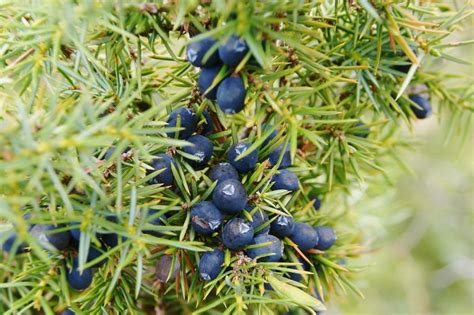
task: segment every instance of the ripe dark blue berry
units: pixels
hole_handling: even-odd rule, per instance
[[[213,122],[211,117],[208,111],[203,111],[202,114],[204,116],[205,120],[200,126],[201,129],[202,127],[202,130],[201,134],[207,136],[211,134],[213,130]]]
[[[401,51],[395,52],[395,56],[401,57],[401,59],[398,64],[392,66],[392,69],[404,73],[408,73],[412,65],[412,63],[405,53]],[[415,47],[411,47],[411,49],[416,56],[417,51]],[[393,53],[392,55],[389,57],[393,57]]]
[[[196,120],[196,115],[194,111],[190,109],[186,108],[178,108],[170,113],[169,117],[167,121],[168,125],[167,127],[176,127],[179,125],[182,129],[178,131],[173,131],[167,132],[168,137],[176,138],[177,135],[179,139],[186,139],[190,137],[194,133],[196,126],[197,121]]]
[[[219,228],[222,222],[222,214],[212,202],[206,201],[202,201],[195,204],[191,210],[191,224],[196,232],[196,233],[201,234],[207,235],[212,233]]]
[[[241,38],[239,36],[233,35],[222,45],[219,47],[218,51],[220,59],[226,64],[231,67],[234,67],[238,65],[249,51],[249,49],[245,41]]]
[[[103,244],[109,247],[114,247],[118,245],[120,239],[122,242],[126,241],[126,237],[125,236],[119,237],[118,233],[97,233],[97,237],[101,240]],[[115,223],[119,223],[119,217],[116,215],[109,215],[105,217],[107,221]]]
[[[299,186],[299,184],[297,176],[293,173],[292,172],[285,169],[283,169],[278,171],[272,178],[272,180],[274,183],[272,187],[273,190],[277,190],[282,189],[290,191],[294,191],[298,190]]]
[[[187,45],[186,52],[187,60],[192,64],[197,67],[209,67],[213,66],[217,64],[219,60],[217,49],[209,55],[208,53],[210,50],[217,42],[213,39],[208,37],[196,42],[191,43]]]
[[[250,223],[245,220],[241,218],[233,218],[225,224],[222,234],[222,239],[224,246],[232,250],[235,250],[243,247],[251,243],[253,239],[254,235],[254,231]]]
[[[264,147],[268,145],[278,134],[278,129],[274,129],[265,139],[262,144],[262,147]],[[262,135],[272,129],[273,126],[269,124],[265,124],[262,128]]]
[[[258,160],[258,151],[254,150],[244,157],[238,160],[237,159],[240,155],[244,153],[251,145],[250,143],[242,142],[231,146],[227,154],[227,158],[232,165],[236,168],[238,172],[242,173],[246,173],[254,169]]]
[[[153,167],[154,171],[163,170],[162,172],[158,174],[150,180],[150,184],[162,184],[166,186],[169,186],[173,184],[174,178],[171,167],[171,165],[176,163],[173,157],[166,154],[158,154],[156,158],[152,160],[151,165]]]
[[[214,205],[218,207],[221,211],[227,214],[233,214],[241,212],[245,208],[247,201],[247,195],[246,191],[244,187],[239,180],[233,179],[227,179],[221,182],[219,181],[212,194],[212,198]]]
[[[80,237],[81,233],[80,228],[80,223],[78,222],[73,222],[71,225],[75,226],[75,228],[71,229],[69,232],[73,239],[77,241],[80,241]]]
[[[109,247],[113,247],[117,246],[119,242],[119,238],[118,234],[114,233],[107,233],[101,235],[100,239],[104,245],[108,246]],[[123,236],[122,238],[122,242],[124,240]]]
[[[294,230],[294,221],[292,217],[291,216],[287,216],[279,215],[271,222],[270,229],[270,233],[280,238],[283,238],[292,234]]]
[[[25,250],[26,246],[24,243],[17,244],[16,247],[17,245],[15,252],[12,252],[13,249],[14,251],[14,245],[17,239],[17,234],[15,233],[5,239],[3,244],[2,247],[3,251],[16,254],[23,252]]]
[[[283,143],[276,148],[268,155],[268,159],[272,167],[276,165],[280,157],[281,153],[283,149]],[[278,168],[281,169],[287,168],[287,167],[291,166],[291,157],[289,148],[287,147],[283,155],[282,159]]]
[[[417,118],[422,119],[426,118],[431,115],[432,111],[431,105],[429,100],[426,98],[420,95],[412,95],[411,94],[410,99],[419,106],[416,107],[411,105],[411,109]]]
[[[321,199],[318,197],[315,197],[311,198],[312,203],[313,201],[313,207],[315,211],[320,210],[321,206]]]
[[[219,85],[213,86],[215,87],[210,90],[208,90],[212,85],[219,72],[221,68],[221,65],[217,65],[209,68],[202,68],[198,79],[198,85],[201,96],[202,95],[211,100],[215,100],[216,99],[217,87]]]
[[[272,254],[272,255],[260,258],[259,260],[263,262],[276,262],[280,260],[283,252],[283,245],[279,239],[272,235],[263,234],[265,235],[259,235],[254,238],[251,244],[255,245],[267,243],[271,243],[260,247],[251,248],[246,251],[248,256],[252,258],[257,258],[255,257],[268,254]]]
[[[89,251],[87,258],[87,262],[93,261],[94,260],[99,257],[103,254],[103,251],[94,246],[90,246]],[[92,267],[96,268],[100,268],[101,267],[107,262],[107,258],[104,258],[93,265]]]
[[[366,125],[362,122],[358,122],[355,124],[356,130],[354,131],[354,135],[355,135],[362,138],[367,138],[370,132],[370,128],[366,127],[363,127]]]
[[[268,234],[268,233],[270,229],[270,224],[265,225],[266,224],[269,220],[268,216],[265,211],[262,210],[258,208],[255,211],[252,216],[252,221],[249,221],[253,228],[254,228],[255,234],[255,235],[262,234]],[[252,211],[251,207],[247,206],[245,210],[249,211],[248,212]],[[258,231],[256,230],[259,229]]]
[[[179,260],[175,257],[174,261],[174,265],[172,267],[173,261],[173,256],[169,255],[162,255],[157,262],[155,270],[156,276],[162,283],[165,283],[174,280],[180,268],[180,264]]]
[[[221,82],[218,87],[216,97],[217,103],[222,111],[227,114],[234,114],[239,112],[243,110],[245,104],[244,103],[246,94],[246,90],[242,80],[240,77],[228,77]]]
[[[68,247],[70,243],[70,239],[71,235],[70,235],[69,231],[65,231],[57,232],[55,230],[64,228],[66,226],[63,224],[57,225],[59,226],[49,225],[45,226],[46,237],[51,244],[56,248],[59,250],[64,250]]]
[[[183,148],[184,152],[196,158],[196,160],[191,159],[187,159],[188,163],[194,167],[201,168],[205,166],[209,162],[212,157],[213,151],[213,146],[211,141],[207,137],[200,135],[195,135],[186,140],[192,144],[191,146],[187,146]]]
[[[308,269],[308,265],[300,258],[298,258],[298,266],[293,266],[289,268],[291,268],[297,270],[297,271],[306,270]],[[288,275],[290,279],[296,282],[301,282],[299,281],[303,280],[303,276],[298,272],[288,272]]]
[[[392,68],[398,71],[406,74],[407,73],[408,73],[412,65],[412,63],[411,62],[407,60],[408,61],[403,61],[399,64],[393,66]]]
[[[222,269],[222,265],[224,262],[224,252],[219,249],[214,249],[213,251],[207,252],[203,254],[199,263],[199,269],[200,275],[203,280],[209,281],[215,279],[219,274]]]
[[[293,233],[290,235],[290,239],[297,245],[301,251],[306,251],[310,249],[315,247],[318,242],[318,235],[315,229],[309,225],[305,223],[300,222],[296,222],[295,224]]]
[[[164,214],[157,216],[158,212],[158,211],[153,209],[149,209],[147,214],[147,218],[146,222],[150,225],[156,226],[160,226],[164,224],[164,220],[166,220],[166,215]],[[144,228],[143,233],[151,235],[158,237],[162,235],[161,233],[155,230],[151,229],[145,229]]]
[[[67,308],[60,314],[63,315],[75,315],[75,312],[70,309],[71,308]]]
[[[67,275],[67,277],[69,284],[73,289],[78,290],[82,290],[86,289],[91,285],[93,278],[93,273],[91,269],[87,268],[82,271],[82,273],[77,269],[79,265],[78,262],[78,257],[73,258],[73,264]]]
[[[330,248],[336,241],[337,237],[335,232],[333,228],[332,227],[324,226],[318,226],[314,228],[318,235],[318,242],[315,247],[317,249],[322,250],[326,250]]]
[[[218,181],[223,181],[227,179],[232,179],[239,180],[239,175],[237,171],[230,163],[224,162],[225,163],[220,163],[213,166],[210,171],[209,174],[209,178],[213,181],[220,180]]]

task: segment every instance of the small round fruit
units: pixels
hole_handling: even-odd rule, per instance
[[[315,247],[317,249],[322,250],[326,250],[333,246],[337,239],[336,233],[332,227],[324,226],[318,226],[314,228],[318,235],[318,242]]]
[[[187,160],[190,165],[197,168],[201,168],[205,166],[209,162],[212,157],[213,151],[213,146],[211,141],[207,137],[200,135],[195,135],[186,140],[193,145],[184,147],[183,150],[186,153],[196,158],[196,160],[188,159]]]
[[[224,113],[229,114],[234,114],[239,112],[243,110],[245,104],[244,103],[246,94],[246,90],[243,82],[240,77],[228,77],[221,82],[218,87],[216,97],[217,103],[220,108]]]
[[[216,206],[223,212],[227,214],[233,214],[240,213],[245,207],[247,203],[247,195],[246,191],[244,187],[239,180],[233,179],[227,179],[221,182],[219,181],[213,192],[212,196],[212,200],[215,206]]]
[[[247,173],[255,168],[258,161],[258,151],[254,150],[244,157],[238,160],[236,159],[245,152],[251,145],[250,143],[242,142],[231,146],[227,154],[227,158],[232,165],[236,168],[238,172],[243,173]]]
[[[74,222],[70,224],[73,226],[75,226],[75,228],[71,229],[69,232],[72,238],[77,241],[80,241],[81,232],[80,229],[80,222]]]
[[[87,262],[88,262],[92,261],[101,256],[104,252],[100,249],[96,247],[92,246],[90,246],[89,251],[87,258]],[[96,268],[100,268],[101,267],[106,263],[108,258],[106,257],[104,258],[93,265],[92,267]]]
[[[355,126],[357,130],[354,131],[354,135],[355,135],[362,138],[367,138],[370,132],[370,128],[366,127],[364,129],[365,124],[362,122],[357,122],[355,125]]]
[[[314,210],[318,211],[319,209],[320,211],[322,201],[321,200],[319,197],[312,197],[311,199]]]
[[[278,129],[274,129],[265,139],[262,144],[261,147],[264,147],[268,145],[278,134]],[[267,132],[273,128],[273,126],[269,124],[266,124],[262,126],[262,135]]]
[[[227,179],[231,179],[240,180],[239,175],[237,171],[230,163],[225,162],[214,165],[209,172],[209,178],[213,181],[223,181]]]
[[[417,107],[411,105],[411,109],[415,115],[418,119],[422,119],[426,118],[431,115],[432,111],[431,105],[429,100],[426,98],[420,95],[411,95],[409,99],[418,105]]]
[[[290,235],[290,239],[298,246],[301,251],[306,251],[310,249],[315,247],[318,242],[318,235],[314,228],[309,225],[305,223],[299,222],[294,223],[294,229],[292,234]]]
[[[283,169],[278,171],[278,173],[273,176],[272,180],[274,183],[272,187],[272,190],[277,190],[281,189],[290,191],[294,191],[298,190],[299,186],[299,184],[297,176],[293,173],[292,172],[285,169]]]
[[[160,282],[165,283],[169,281],[173,281],[175,279],[178,272],[180,268],[180,263],[178,259],[176,257],[174,260],[174,266],[172,267],[173,257],[174,256],[168,255],[162,255],[157,262],[156,267],[156,276]],[[172,268],[173,268],[172,272],[171,269]]]
[[[307,264],[300,258],[298,258],[298,265],[300,266],[293,266],[289,268],[294,269],[298,271],[305,270],[309,269],[308,268]],[[303,275],[302,277],[301,273],[295,272],[289,272],[287,273],[290,279],[296,282],[301,282],[299,281],[303,280]]]
[[[199,263],[199,271],[200,275],[203,280],[208,281],[215,279],[219,274],[221,272],[224,261],[224,252],[219,249],[214,249],[213,251],[207,252],[203,254]]]
[[[40,246],[48,250],[55,248],[52,244],[48,239],[47,235],[47,230],[49,226],[50,225],[44,224],[36,224],[32,226],[32,227],[29,231],[30,235],[35,239]]]
[[[167,132],[168,137],[175,138],[178,136],[179,139],[186,139],[190,137],[194,133],[196,126],[197,121],[196,120],[196,116],[194,111],[188,108],[178,108],[170,113],[167,123],[168,123],[167,127],[176,127],[179,125],[182,129],[178,131],[173,131]]]
[[[119,241],[118,235],[115,233],[106,233],[101,235],[100,239],[104,245],[105,245],[109,247],[115,247],[118,245]]]
[[[191,210],[191,224],[194,229],[198,234],[202,234],[207,235],[212,234],[216,230],[217,230],[222,223],[222,214],[212,202],[206,201],[202,201],[195,204]]]
[[[65,231],[57,232],[54,230],[60,229],[65,227],[65,225],[61,224],[57,226],[51,225],[46,225],[45,229],[46,235],[46,237],[51,244],[56,248],[59,250],[64,250],[69,247],[71,235],[69,231]]]
[[[412,63],[408,61],[403,61],[402,63],[395,65],[392,68],[400,72],[407,74],[409,71],[412,65]]]
[[[268,159],[272,167],[276,165],[277,165],[279,159],[282,151],[283,149],[283,143],[276,148],[268,155]],[[286,148],[285,153],[284,151],[282,159],[278,168],[281,169],[287,168],[287,167],[291,166],[291,157],[289,148]]]
[[[112,233],[107,232],[105,233],[97,233],[96,235],[98,239],[100,239],[103,244],[109,247],[114,247],[118,245],[119,241],[120,238],[121,242],[125,242],[127,238],[124,236],[120,237],[117,233],[112,232]],[[104,218],[108,221],[116,224],[120,223],[119,218],[117,215],[113,214],[112,215],[108,215]]]
[[[69,308],[66,308],[66,310],[65,308],[61,314],[62,315],[75,315],[75,312]]]
[[[224,44],[219,47],[218,52],[220,58],[227,66],[234,67],[240,64],[240,63],[248,52],[249,49],[246,43],[243,39],[236,35],[232,35]]]
[[[198,41],[194,42],[187,45],[186,52],[187,60],[192,64],[197,67],[210,67],[216,65],[219,61],[217,49],[209,55],[208,52],[217,42],[213,39],[208,37]]]
[[[253,239],[254,235],[254,231],[250,223],[241,218],[233,218],[225,224],[222,234],[222,240],[225,247],[234,250],[241,248],[251,243]]]
[[[215,87],[210,90],[208,90],[212,85],[219,72],[221,68],[221,65],[217,65],[215,66],[201,69],[198,80],[198,87],[201,95],[202,95],[211,100],[215,100],[216,98],[217,89],[218,85],[214,86]]]
[[[146,222],[150,225],[157,226],[161,226],[165,223],[163,223],[166,219],[166,215],[164,214],[157,216],[158,211],[153,209],[149,209],[147,213],[147,218]],[[143,233],[151,235],[158,237],[162,235],[161,233],[153,229],[145,229],[144,228]]]
[[[390,54],[389,57],[391,58],[395,57],[399,57],[400,61],[396,64],[392,66],[390,67],[395,70],[403,73],[406,74],[408,73],[412,65],[412,63],[410,60],[403,51],[398,51],[394,54]],[[417,51],[415,47],[411,47],[412,52],[416,55]]]
[[[280,238],[283,238],[292,234],[294,230],[294,221],[292,217],[291,216],[279,215],[271,222],[270,229],[270,233]]]
[[[258,208],[253,214],[252,217],[252,221],[249,221],[253,228],[254,228],[255,234],[255,235],[262,234],[268,234],[268,233],[270,229],[270,225],[266,223],[270,220],[269,219],[268,216],[265,211],[262,210]],[[245,210],[249,211],[248,212],[252,211],[252,208],[247,206]],[[261,226],[266,225],[263,227]],[[256,230],[259,229],[258,231]]]
[[[3,251],[14,254],[18,254],[22,252],[26,249],[26,245],[24,243],[18,244],[17,243],[16,251],[13,252],[12,250],[14,249],[14,245],[17,239],[17,234],[15,233],[5,239],[3,244],[2,247]]]
[[[73,262],[72,268],[69,271],[67,275],[67,279],[71,287],[76,290],[82,290],[86,289],[91,285],[93,278],[93,273],[91,269],[89,268],[84,269],[81,273],[78,269],[79,264],[78,261],[78,257],[74,257]]]
[[[174,158],[166,154],[158,154],[156,158],[152,160],[151,165],[153,167],[154,171],[163,170],[162,172],[158,174],[150,180],[150,184],[162,184],[166,186],[169,186],[173,184],[174,178],[171,168],[171,163],[176,164]]]
[[[104,254],[104,251],[94,246],[90,246],[89,251],[87,258],[87,262],[93,261]],[[93,265],[92,267],[97,268],[101,267],[102,266],[106,263],[108,258],[106,257],[104,258]]]
[[[253,240],[251,244],[255,245],[267,243],[271,243],[260,247],[251,248],[246,251],[248,256],[252,258],[257,258],[255,257],[268,254],[272,254],[272,255],[260,258],[259,260],[263,262],[276,262],[280,260],[283,252],[283,245],[280,240],[276,237],[272,235],[257,235]]]
[[[202,114],[203,117],[204,115],[205,121],[200,126],[200,128],[202,128],[201,134],[207,136],[211,134],[213,130],[213,122],[211,117],[208,111],[203,111]]]

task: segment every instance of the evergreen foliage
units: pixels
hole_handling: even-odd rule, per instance
[[[13,1],[0,4],[0,242],[4,251],[0,257],[0,313],[60,313],[68,309],[80,314],[151,314],[157,308],[168,314],[206,313],[243,314],[249,312],[260,314],[282,313],[293,310],[321,311],[332,294],[350,291],[363,296],[352,280],[360,268],[350,262],[365,251],[347,202],[352,192],[377,174],[391,177],[383,171],[387,157],[404,164],[396,149],[412,145],[410,139],[402,137],[399,130],[416,122],[420,108],[413,95],[422,95],[436,116],[453,126],[448,137],[466,137],[472,113],[472,80],[437,71],[433,64],[443,61],[471,64],[454,56],[449,49],[473,42],[448,42],[447,37],[458,29],[461,22],[473,14],[469,7],[453,8],[439,3],[425,4],[421,1],[282,1],[166,1],[148,4],[117,1],[52,1]],[[230,203],[215,206],[230,208],[220,227],[199,234],[190,210],[215,197],[220,176],[228,176],[226,181],[241,181],[249,200],[235,212]],[[265,229],[281,238],[266,242],[263,232],[253,244],[245,243],[255,260],[241,250],[224,249],[220,232],[229,222],[241,221],[256,233]],[[204,252],[217,254],[205,261],[222,261],[220,250],[224,252],[222,270],[200,264]],[[292,234],[276,223],[290,220],[292,228],[302,226],[312,237]],[[209,174],[209,169],[221,162],[230,162],[241,174],[228,169]],[[296,175],[298,181],[284,182],[275,190],[274,180],[282,174]],[[51,238],[70,233],[69,246],[51,245]],[[274,247],[283,248],[283,260],[275,261],[265,251]],[[221,66],[201,78],[197,66]],[[266,215],[259,227],[250,224],[258,210]],[[231,147],[247,142],[244,151],[227,154]],[[455,87],[444,85],[447,79],[461,79]],[[313,240],[323,237],[326,243],[316,249]],[[67,280],[73,277],[84,281],[75,286]],[[194,148],[187,140],[193,134],[197,144]],[[204,280],[201,275],[204,269],[211,274]],[[90,285],[83,278],[94,274]],[[232,53],[232,46],[239,47],[239,53]],[[314,226],[333,227],[318,230]]]

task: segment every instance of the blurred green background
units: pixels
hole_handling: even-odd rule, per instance
[[[460,135],[453,136],[450,141],[446,142],[447,122],[439,121],[436,111],[443,103],[435,107],[435,115],[428,120],[415,122],[414,131],[405,133],[419,141],[412,150],[401,151],[401,157],[414,172],[410,173],[395,166],[388,171],[395,184],[388,192],[386,185],[373,185],[366,191],[354,210],[363,216],[359,225],[373,251],[352,264],[369,266],[359,276],[358,285],[366,297],[364,301],[351,293],[334,297],[329,306],[330,314],[474,314],[474,139],[471,128],[464,145],[459,141]],[[464,73],[472,80],[474,67],[445,63],[437,66],[450,73]],[[469,20],[464,32],[446,41],[473,39],[473,20]],[[474,51],[471,45],[452,51],[456,55],[474,62]]]
[[[355,210],[363,215],[360,225],[369,240],[374,240],[371,247],[375,250],[353,264],[356,265],[373,264],[361,273],[358,283],[366,298],[362,300],[352,294],[334,299],[329,314],[474,314],[474,229],[473,194],[474,186],[473,139],[472,136],[462,151],[457,142],[444,143],[445,129],[437,124],[435,119],[417,123],[416,131],[423,142],[416,151],[404,152],[403,156],[416,174],[399,173],[396,185],[388,194],[390,206],[387,206],[386,199],[376,187],[368,191],[366,196]],[[385,185],[380,185],[381,189],[386,189]]]

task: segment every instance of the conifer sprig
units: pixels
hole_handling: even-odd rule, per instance
[[[472,80],[441,72],[433,66],[440,60],[472,65],[450,53],[452,47],[472,44],[472,40],[453,42],[446,40],[472,12],[467,6],[456,11],[444,4],[417,5],[410,1],[395,3],[384,1],[333,1],[324,2],[266,1],[190,1],[125,4],[121,2],[46,1],[32,5],[13,2],[2,3],[0,17],[0,203],[0,244],[16,232],[15,248],[27,244],[29,251],[18,255],[4,255],[0,261],[0,313],[43,312],[49,315],[67,308],[86,313],[148,314],[157,306],[172,314],[215,311],[230,314],[252,311],[264,314],[296,307],[313,312],[321,309],[331,294],[351,291],[363,296],[351,279],[360,268],[349,261],[364,252],[360,231],[355,231],[347,204],[352,189],[383,171],[387,157],[404,163],[397,151],[412,144],[397,131],[415,120],[410,92],[422,83],[436,106],[437,115],[453,126],[449,136],[468,133],[472,115]],[[190,107],[200,115],[205,108],[212,113],[215,126],[212,136],[215,160],[222,162],[229,147],[244,138],[252,144],[240,159],[259,148],[261,158],[280,146],[290,149],[293,170],[299,177],[300,189],[292,194],[282,190],[271,190],[271,177],[278,171],[262,158],[254,171],[242,177],[242,183],[260,208],[271,216],[289,214],[306,223],[338,227],[338,245],[326,251],[312,249],[303,254],[289,237],[283,240],[288,262],[256,262],[241,252],[225,251],[225,269],[213,281],[203,282],[196,270],[202,252],[209,250],[214,238],[198,236],[191,227],[189,208],[210,196],[215,186],[205,171],[195,170],[189,162],[190,155],[183,150],[190,143],[166,135],[179,129],[165,124],[171,109]],[[242,76],[247,88],[246,107],[240,114],[226,115],[214,103],[198,94],[196,72],[184,55],[185,45],[209,37],[223,41],[235,33],[245,39],[250,51],[234,71]],[[71,252],[45,251],[43,241],[29,230],[30,225],[69,224],[64,230],[80,229],[81,233],[77,254],[80,271],[106,260],[106,264],[97,271],[91,288],[79,294],[67,286],[67,271],[72,265]],[[150,166],[154,155],[171,151],[179,162],[172,166],[176,189],[148,183],[161,172]],[[176,279],[159,283],[152,268],[163,255],[172,255],[172,264],[180,262]],[[105,249],[97,258],[87,261],[91,248],[100,244],[97,234],[115,232],[120,240],[117,246]],[[167,224],[153,226],[145,219],[149,209],[156,210],[156,218],[166,213]],[[327,211],[314,211],[313,195],[323,196]],[[233,71],[224,66],[210,90]],[[263,147],[264,139],[276,130],[276,138]],[[447,78],[460,82],[453,88],[443,84]],[[304,284],[290,279],[292,273],[303,276]],[[308,263],[307,271],[300,267],[298,258]],[[409,66],[407,73],[396,69],[399,65]],[[151,229],[161,236],[145,234]],[[118,222],[108,220],[114,214]]]

